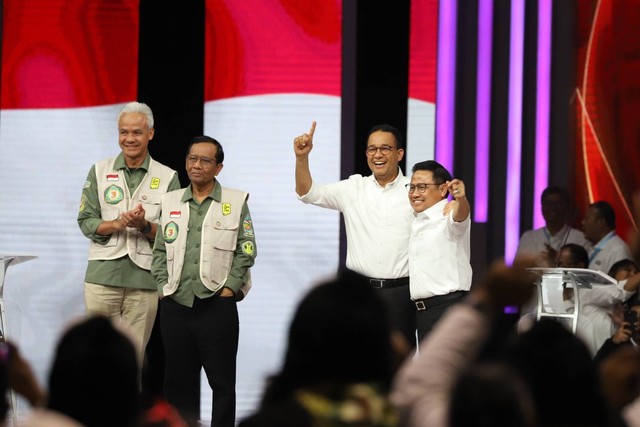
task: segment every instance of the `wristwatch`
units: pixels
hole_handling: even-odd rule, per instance
[[[144,235],[148,234],[151,230],[151,222],[149,221],[147,221],[147,224],[141,229],[138,230]]]

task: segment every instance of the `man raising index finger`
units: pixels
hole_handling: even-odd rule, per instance
[[[397,128],[384,124],[373,127],[369,133],[365,155],[372,174],[367,176],[356,174],[336,183],[319,185],[313,181],[310,171],[308,157],[313,145],[316,123],[313,122],[308,133],[300,135],[294,139],[294,152],[296,156],[296,193],[302,202],[339,211],[343,214],[346,229],[347,245],[346,267],[367,277],[371,286],[377,289],[385,302],[394,329],[402,333],[411,346],[415,346],[415,310],[410,300],[408,285],[408,242],[413,217],[411,207],[407,202],[405,186],[409,181],[398,166],[404,155],[403,139]]]

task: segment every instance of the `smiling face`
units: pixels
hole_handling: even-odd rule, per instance
[[[118,122],[119,136],[119,145],[124,155],[127,166],[132,167],[140,166],[146,157],[148,148],[149,141],[153,138],[154,133],[154,129],[149,129],[147,123],[146,116],[141,113],[125,113],[120,118]]]
[[[370,134],[367,144],[367,149],[366,153],[368,165],[379,184],[383,187],[394,180],[398,174],[398,165],[404,154],[404,150],[397,147],[397,142],[393,134],[389,132],[377,131]],[[387,153],[383,153],[383,148]]]
[[[411,180],[411,186],[418,186],[421,184],[426,184],[426,187],[423,193],[416,187],[414,191],[409,193],[408,198],[415,213],[423,212],[445,198],[447,194],[447,189],[445,183],[438,182],[434,179],[432,171],[422,170],[418,170],[413,173]]]

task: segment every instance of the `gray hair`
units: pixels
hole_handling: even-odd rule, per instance
[[[146,123],[149,129],[154,129],[154,121],[153,114],[151,108],[147,104],[138,102],[131,102],[126,104],[120,112],[117,119],[119,124],[120,119],[124,114],[133,113],[139,113],[145,115],[146,119]]]

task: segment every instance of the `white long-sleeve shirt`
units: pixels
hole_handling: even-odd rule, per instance
[[[391,279],[409,276],[408,257],[408,245],[413,213],[405,186],[411,180],[400,172],[395,180],[383,187],[379,185],[374,176],[351,175],[348,179],[331,184],[318,185],[313,182],[308,194],[298,197],[302,202],[340,211],[344,217],[347,240],[347,250],[346,267],[359,273],[372,278]]]

